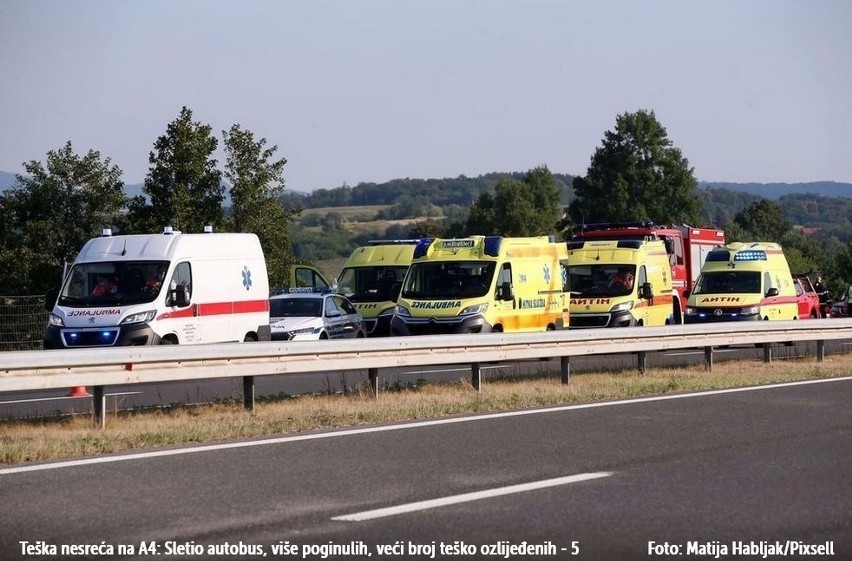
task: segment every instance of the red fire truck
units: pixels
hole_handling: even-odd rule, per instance
[[[677,226],[659,226],[649,221],[633,222],[585,224],[578,227],[572,237],[572,241],[589,240],[663,240],[669,257],[673,289],[676,291],[673,313],[674,323],[681,324],[687,300],[684,291],[691,290],[698,277],[709,250],[725,243],[723,230],[713,228],[696,228],[685,225]]]

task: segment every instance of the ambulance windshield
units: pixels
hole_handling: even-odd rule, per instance
[[[482,297],[489,293],[495,269],[495,262],[485,261],[459,261],[457,262],[427,262],[412,264],[407,275],[402,290],[402,297],[406,298],[435,299],[448,299]]]
[[[168,261],[117,261],[114,262],[78,263],[71,269],[57,301],[58,305],[68,307],[103,307],[138,304],[152,302],[159,295],[168,267]]]
[[[596,265],[568,265],[569,285],[572,297],[612,296],[625,296],[633,293],[636,265],[594,264]]]
[[[359,303],[364,302],[375,302],[396,301],[408,266],[371,266],[347,268],[342,271],[338,280],[338,292],[345,295],[353,302]]]
[[[696,283],[693,294],[761,294],[761,273],[756,271],[723,271],[721,272],[706,272],[701,275]]]

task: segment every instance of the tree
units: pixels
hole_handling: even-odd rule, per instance
[[[782,246],[786,260],[793,274],[804,274],[824,268],[823,263],[826,260],[816,241],[803,235],[795,230],[790,222],[784,219],[780,206],[767,199],[761,199],[752,203],[736,214],[726,228],[726,238],[728,242],[738,241],[745,242],[765,241],[778,243]]]
[[[266,138],[255,140],[251,131],[241,129],[240,125],[234,124],[229,131],[223,131],[224,146],[226,154],[225,177],[231,183],[230,194],[233,207],[232,221],[234,232],[252,232],[258,235],[265,254],[271,286],[280,286],[288,284],[288,273],[292,260],[289,241],[289,226],[300,213],[285,208],[280,201],[284,188],[283,169],[287,162],[286,158],[274,159],[277,146],[265,148]]]
[[[524,236],[545,235],[553,232],[560,218],[561,210],[560,204],[561,194],[553,176],[547,168],[543,166],[528,171],[521,181],[511,178],[502,178],[495,187],[494,196],[487,192],[481,194],[471,209],[465,228],[468,234],[500,234],[508,236]]]
[[[115,227],[121,220],[119,215],[126,202],[123,190],[122,171],[107,158],[102,160],[99,152],[91,149],[83,158],[75,153],[70,140],[61,149],[47,152],[45,164],[34,160],[23,164],[28,175],[17,175],[18,187],[9,191],[2,201],[5,232],[3,241],[7,251],[11,249],[16,258],[3,261],[8,264],[3,274],[13,271],[16,277],[11,289],[20,294],[41,292],[60,283],[65,263],[70,263],[87,240],[100,234],[103,227]]]
[[[615,130],[606,132],[601,147],[595,150],[585,177],[577,177],[572,181],[576,198],[569,206],[569,217],[574,224],[598,222],[634,221],[647,218],[659,224],[670,223],[695,223],[700,218],[701,202],[697,192],[697,182],[687,160],[668,138],[666,130],[658,121],[653,111],[640,110],[634,113],[625,113],[617,117]]]
[[[212,134],[212,127],[192,120],[192,111],[184,106],[177,119],[169,124],[165,134],[158,138],[149,157],[150,168],[144,182],[143,191],[149,200],[142,196],[134,198],[129,207],[133,227],[140,231],[159,231],[167,224],[187,232],[202,232],[204,225],[219,226],[223,221],[222,203],[224,196],[224,188],[221,183],[221,173],[217,168],[217,161],[211,157],[218,145],[218,140]]]
[[[752,239],[743,241],[771,241],[780,242],[785,235],[792,230],[792,224],[784,219],[780,206],[767,199],[762,199],[752,203],[734,216],[733,221],[749,235]]]

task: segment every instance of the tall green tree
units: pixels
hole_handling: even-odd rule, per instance
[[[568,214],[573,224],[618,221],[633,221],[647,218],[657,223],[696,223],[700,218],[701,202],[697,190],[698,185],[688,161],[669,139],[666,130],[657,119],[653,111],[641,110],[634,113],[625,113],[617,117],[615,129],[606,132],[602,144],[593,155],[586,176],[578,176],[572,181],[576,198],[569,206]]]
[[[276,159],[277,146],[266,147],[266,138],[255,140],[253,133],[234,124],[229,131],[222,131],[226,156],[225,177],[231,184],[230,195],[233,206],[232,229],[237,232],[252,232],[258,235],[265,254],[270,282],[274,287],[288,284],[288,275],[292,260],[289,239],[289,227],[300,213],[285,208],[280,200],[284,190],[283,168],[288,161],[283,157]]]
[[[773,242],[781,244],[786,259],[793,274],[804,274],[824,269],[826,260],[816,241],[795,230],[790,222],[785,219],[779,205],[767,199],[761,199],[750,204],[735,215],[733,219],[726,227],[726,238],[728,242],[738,241],[745,242]]]
[[[3,200],[3,219],[6,223],[3,241],[7,250],[13,249],[14,259],[3,262],[9,264],[5,274],[14,271],[17,277],[12,285],[17,293],[38,293],[60,282],[64,265],[72,261],[83,244],[89,239],[100,234],[103,227],[114,226],[121,221],[120,213],[126,202],[123,190],[122,171],[107,158],[103,159],[98,151],[91,150],[83,156],[78,155],[69,140],[61,149],[47,152],[45,163],[34,160],[23,163],[26,174],[17,176],[18,186],[7,193]]]
[[[508,236],[530,236],[550,234],[556,229],[561,215],[561,193],[551,172],[546,167],[542,166],[528,171],[521,181],[511,178],[501,179],[494,188],[494,196],[487,192],[482,193],[472,207],[465,229],[469,235],[480,234],[500,234]]]
[[[745,231],[752,239],[740,241],[771,241],[780,243],[783,237],[792,230],[792,224],[784,218],[780,206],[767,199],[761,199],[750,204],[734,216],[733,222]]]
[[[221,226],[223,219],[222,203],[224,198],[224,189],[221,172],[217,168],[217,162],[212,156],[219,144],[209,125],[192,120],[192,111],[184,106],[176,119],[167,126],[166,133],[157,139],[149,156],[149,171],[144,182],[143,191],[147,197],[141,196],[135,198],[129,206],[133,228],[143,232],[155,232],[168,225],[186,232],[202,232],[204,225]]]

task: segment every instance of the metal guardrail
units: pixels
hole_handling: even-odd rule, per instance
[[[480,388],[479,363],[544,358],[560,358],[562,382],[569,382],[570,357],[583,355],[637,353],[639,370],[644,370],[646,352],[691,348],[704,348],[706,368],[712,369],[713,347],[745,344],[764,345],[764,360],[771,361],[771,344],[795,341],[817,341],[817,360],[823,360],[825,340],[852,339],[852,319],[695,325],[588,330],[567,330],[528,334],[502,333],[449,336],[445,335],[333,341],[285,342],[230,344],[7,352],[0,354],[0,392],[37,390],[83,386],[94,388],[95,424],[104,425],[104,386],[233,377],[243,377],[245,406],[250,409],[254,407],[254,376],[367,369],[374,394],[378,394],[378,369],[416,365],[471,364],[473,387]]]

